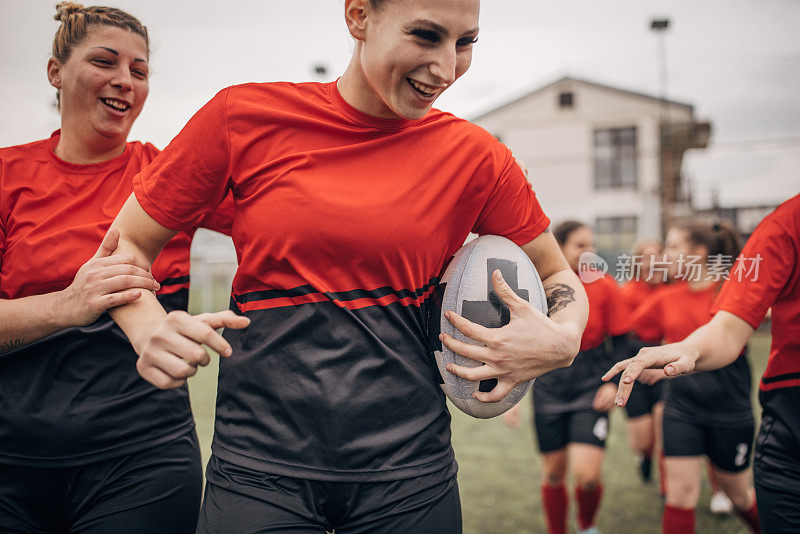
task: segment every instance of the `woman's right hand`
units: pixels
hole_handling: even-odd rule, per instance
[[[104,237],[95,255],[80,268],[69,287],[58,293],[56,304],[63,315],[66,326],[84,326],[92,323],[104,312],[110,308],[133,302],[141,296],[141,291],[157,291],[160,287],[146,266],[137,265],[132,254],[112,255],[118,245],[120,235],[117,229],[111,228]]]
[[[155,328],[148,332],[147,337],[134,343],[134,348],[139,355],[137,370],[144,379],[160,389],[176,388],[184,384],[187,378],[197,373],[198,366],[204,366],[210,364],[210,357],[203,345],[207,346],[222,356],[226,357],[231,355],[232,349],[228,343],[215,329],[222,328],[242,329],[251,324],[248,318],[227,310],[221,312],[201,314],[194,316],[182,311],[171,311]]]

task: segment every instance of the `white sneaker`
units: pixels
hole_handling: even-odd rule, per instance
[[[733,504],[724,492],[719,491],[712,494],[709,506],[710,511],[715,514],[729,514],[733,512]]]
[[[600,534],[599,530],[597,526],[593,526],[587,529],[583,530],[581,530],[576,524],[575,529],[576,527],[576,533],[579,534]]]

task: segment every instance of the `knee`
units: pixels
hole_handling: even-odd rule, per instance
[[[669,479],[667,481],[667,492],[666,501],[669,505],[680,508],[696,508],[700,494],[700,485],[693,482]]]
[[[543,473],[542,481],[544,485],[551,486],[560,486],[564,485],[565,481],[565,473],[558,470],[554,470],[550,471],[545,470]]]
[[[576,486],[585,492],[591,492],[596,490],[600,485],[601,481],[599,480],[581,481],[576,479]]]
[[[588,471],[579,471],[574,473],[574,479],[575,485],[585,491],[592,491],[598,487],[601,483],[601,477],[600,473],[587,470]]]
[[[743,511],[747,511],[751,508],[755,501],[754,492],[749,488],[737,488],[736,490],[732,491],[725,490],[725,492],[737,510]]]

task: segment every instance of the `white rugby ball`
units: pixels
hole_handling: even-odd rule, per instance
[[[496,379],[474,382],[459,377],[447,371],[446,366],[451,363],[467,367],[476,367],[485,364],[458,355],[438,341],[438,332],[443,332],[462,342],[477,345],[483,344],[464,335],[445,318],[444,312],[449,310],[485,327],[498,328],[508,323],[510,319],[509,308],[494,291],[491,274],[499,268],[505,280],[517,294],[546,315],[548,310],[545,293],[539,275],[525,252],[510,240],[496,235],[484,235],[469,242],[457,251],[444,273],[435,293],[430,319],[431,340],[434,345],[434,355],[441,378],[441,386],[448,398],[462,411],[477,418],[490,418],[502,414],[520,401],[530,389],[533,380],[516,386],[501,402],[485,403],[471,397],[477,391],[491,391],[497,383]]]

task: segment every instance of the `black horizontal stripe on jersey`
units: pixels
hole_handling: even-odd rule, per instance
[[[761,381],[765,384],[768,384],[777,382],[795,379],[800,379],[800,372],[795,372],[769,377],[763,377]]]
[[[365,298],[378,299],[391,295],[395,295],[398,299],[409,298],[419,298],[432,287],[436,286],[440,281],[439,277],[433,277],[419,289],[403,289],[397,290],[389,286],[384,286],[373,290],[357,289],[340,292],[325,292],[319,291],[309,284],[284,290],[274,289],[249,292],[234,296],[234,300],[239,304],[290,297],[297,297],[312,294],[322,294],[331,300],[344,301],[352,301]]]
[[[190,282],[190,276],[167,278],[160,282],[160,286],[167,286],[184,284]]]

